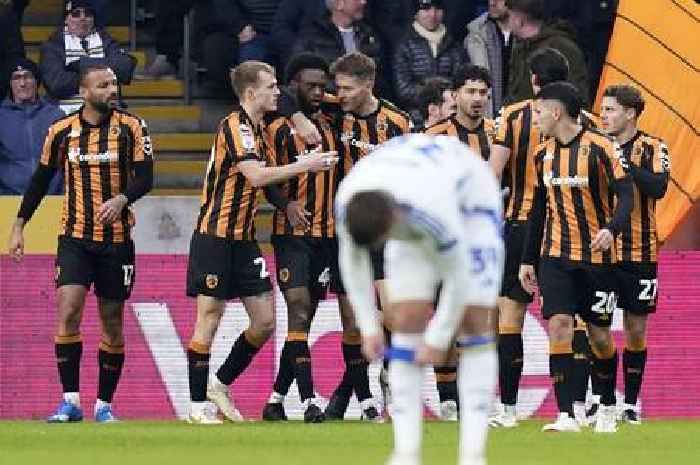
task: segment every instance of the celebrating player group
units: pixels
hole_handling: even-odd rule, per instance
[[[374,95],[376,69],[373,59],[354,51],[329,64],[316,54],[303,53],[290,58],[281,90],[272,66],[249,60],[232,69],[230,78],[240,105],[219,124],[204,179],[200,210],[190,244],[187,280],[182,289],[196,302],[195,323],[187,349],[190,401],[189,423],[202,424],[243,421],[229,390],[273,333],[275,318],[270,273],[256,239],[255,222],[262,193],[275,208],[272,233],[277,281],[286,302],[288,327],[277,374],[261,418],[271,421],[287,421],[283,402],[293,382],[297,383],[306,423],[343,419],[353,393],[360,404],[363,420],[379,422],[391,417],[395,435],[390,465],[420,464],[423,374],[426,364],[435,368],[442,420],[460,421],[460,465],[484,465],[488,427],[518,427],[517,401],[524,359],[522,335],[527,306],[538,293],[549,336],[549,364],[559,415],[544,431],[577,432],[588,426],[601,433],[615,433],[618,421],[642,422],[637,403],[647,358],[646,333],[648,315],[654,312],[657,296],[655,202],[664,196],[670,172],[668,150],[664,142],[636,128],[645,103],[638,89],[622,84],[604,90],[599,118],[584,111],[580,90],[568,82],[569,64],[563,54],[546,47],[528,58],[534,98],[507,105],[495,120],[487,118],[492,82],[487,69],[468,64],[436,96],[454,103],[426,102],[432,124],[416,135],[408,113]],[[124,364],[123,310],[136,278],[131,205],[152,189],[154,153],[145,121],[117,108],[117,81],[106,65],[83,68],[79,85],[84,107],[51,125],[31,186],[23,198],[10,238],[9,253],[19,262],[24,252],[23,230],[40,203],[56,170],[62,170],[66,188],[56,262],[58,307],[54,350],[64,397],[48,422],[63,423],[83,420],[79,389],[82,345],[80,323],[88,289],[94,284],[101,322],[98,398],[93,411],[96,422],[116,422],[112,401]],[[316,397],[308,336],[320,302],[330,290],[338,297],[345,371],[327,404]],[[222,366],[210,368],[210,350],[228,299],[241,299],[251,323],[235,340]],[[624,407],[618,410],[615,391],[618,355],[610,330],[614,309],[624,310]],[[370,389],[368,365],[381,360],[382,399],[375,399]],[[488,409],[498,383],[501,403],[494,413]],[[585,411],[589,377],[595,404]]]

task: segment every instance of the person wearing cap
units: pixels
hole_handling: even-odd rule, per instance
[[[465,50],[446,30],[444,22],[444,6],[442,0],[416,0],[415,4],[416,10],[415,19],[412,26],[395,52],[393,63],[394,87],[397,94],[399,106],[410,112],[413,119],[420,123],[422,119],[418,101],[418,96],[421,87],[427,78],[439,76],[452,79],[458,69],[468,61]]]
[[[0,178],[0,195],[20,195],[24,194],[40,157],[49,126],[64,115],[57,106],[38,96],[38,88],[40,84],[40,74],[36,63],[24,58],[17,58],[11,62],[6,71],[10,78],[9,90],[6,98],[0,105]],[[62,179],[59,173],[53,179],[48,190],[48,194],[59,194],[62,190]]]
[[[127,84],[131,81],[136,62],[136,60],[120,48],[116,41],[103,29],[95,28],[95,19],[96,11],[91,0],[73,0],[66,3],[64,27],[58,29],[41,47],[40,67],[46,89],[51,98],[58,100],[70,99],[77,96],[79,87],[79,73],[81,68],[97,60],[111,68],[116,74],[120,84]]]

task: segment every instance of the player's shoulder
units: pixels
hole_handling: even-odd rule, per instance
[[[543,161],[548,154],[552,155],[556,148],[556,139],[553,137],[547,137],[535,147],[534,151],[534,155],[535,161]]]
[[[579,116],[579,121],[584,127],[591,128],[600,128],[602,123],[600,116],[586,110],[581,110]]]
[[[502,107],[499,112],[499,116],[503,118],[507,118],[513,115],[515,115],[524,111],[528,111],[532,106],[533,100],[531,99],[527,99],[509,104]]]
[[[73,112],[62,117],[53,122],[49,127],[49,133],[54,134],[58,133],[72,126],[77,119],[79,119],[79,112]]]
[[[410,123],[410,115],[405,111],[401,109],[395,104],[387,100],[383,99],[379,99],[380,105],[380,112],[385,114],[393,119],[397,121],[401,121],[406,123]]]
[[[147,128],[147,124],[145,120],[141,117],[135,114],[129,112],[123,109],[115,109],[114,112],[116,115],[120,124],[125,125],[130,128],[133,134],[141,134],[140,132],[141,128]]]
[[[637,139],[637,143],[651,146],[655,148],[666,148],[666,143],[662,138],[652,135],[640,130],[639,132],[639,136]]]
[[[612,137],[604,133],[600,129],[593,127],[584,127],[584,131],[582,137],[582,143],[596,146],[605,151],[617,150],[617,144]]]
[[[282,131],[288,131],[290,127],[289,119],[283,115],[275,112],[266,115],[263,119],[263,128],[264,132],[271,134],[276,134]]]
[[[425,129],[424,133],[431,135],[437,135],[446,134],[451,126],[455,125],[453,124],[452,117],[448,117],[438,121]]]

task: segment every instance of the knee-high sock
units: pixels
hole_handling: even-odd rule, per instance
[[[98,354],[99,371],[98,384],[98,399],[110,404],[114,394],[121,375],[124,362],[124,345],[113,346],[101,341]]]
[[[498,347],[499,371],[499,381],[501,402],[505,405],[515,405],[517,401],[518,390],[523,368],[523,341],[522,334],[514,329],[512,333],[499,334],[497,345]]]
[[[485,450],[488,431],[488,417],[497,379],[498,361],[494,339],[490,337],[481,337],[477,336],[460,341],[460,346],[464,348],[459,361],[457,384],[458,383],[461,416],[460,421],[460,450],[459,464],[465,464],[476,463],[485,457]]]
[[[191,402],[204,402],[206,399],[206,393],[209,370],[210,352],[210,346],[193,341],[190,342],[187,353],[188,361],[188,372],[190,395]]]
[[[576,329],[574,332],[573,347],[574,354],[572,384],[572,392],[573,400],[577,402],[585,402],[587,393],[591,369],[590,354],[590,347],[588,341],[587,335],[585,330]]]
[[[280,354],[280,360],[278,372],[273,387],[273,391],[284,396],[288,393],[290,387],[294,379],[294,372],[290,355],[290,342],[286,340]]]
[[[549,359],[550,375],[553,381],[556,399],[559,410],[573,416],[572,382],[573,370],[573,360],[572,345],[570,341],[563,343],[550,343],[550,354]]]
[[[368,368],[369,364],[362,354],[361,348],[361,344],[349,344],[343,343],[343,354],[346,365],[346,371],[351,382],[358,401],[362,401],[372,397],[369,385]]]
[[[80,364],[83,346],[80,333],[73,335],[55,337],[55,353],[59,375],[62,385],[64,393],[79,393],[79,382]]]
[[[230,385],[250,364],[255,356],[259,351],[261,347],[253,344],[247,335],[248,331],[243,331],[235,342],[229,354],[224,362],[219,369],[216,374],[219,380],[226,385]]]
[[[601,391],[601,404],[608,406],[616,404],[616,397],[615,390],[618,359],[617,354],[613,346],[612,353],[593,353],[593,360],[592,377],[597,378]]]
[[[394,434],[394,454],[402,456],[418,456],[421,450],[422,436],[422,410],[421,392],[423,381],[423,369],[414,363],[411,358],[422,339],[422,335],[416,334],[393,333],[392,338],[392,353],[408,355],[406,357],[392,356],[389,368],[389,382],[392,392],[392,401],[391,410]]]
[[[646,348],[642,350],[632,350],[625,348],[623,355],[624,385],[625,383],[625,403],[629,405],[636,405],[642,382],[647,356],[647,352]]]

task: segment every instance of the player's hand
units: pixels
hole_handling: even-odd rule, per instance
[[[367,336],[362,336],[362,351],[367,360],[372,361],[377,360],[383,356],[384,352],[384,336],[381,332],[376,334]]]
[[[23,257],[24,249],[24,241],[22,227],[15,225],[12,229],[9,242],[8,248],[8,252],[15,262],[20,262]]]
[[[591,247],[593,251],[600,252],[608,250],[611,246],[614,240],[614,236],[610,230],[605,228],[598,231],[596,236],[591,243]]]
[[[518,276],[521,284],[524,290],[530,294],[532,294],[535,292],[537,285],[536,272],[535,274],[534,266],[529,264],[521,264]]]
[[[421,344],[417,349],[415,355],[415,363],[419,365],[439,365],[445,362],[447,358],[448,351],[436,348],[425,344]]]
[[[306,155],[300,156],[297,157],[300,163],[303,163],[307,171],[314,172],[328,170],[338,162],[337,151],[321,152],[314,151]]]
[[[306,210],[303,206],[301,202],[297,201],[290,201],[286,208],[286,212],[287,218],[289,222],[292,227],[296,227],[300,226],[303,227],[304,231],[308,231],[311,225],[307,217],[313,215]]]
[[[300,135],[307,145],[315,146],[322,144],[322,137],[317,127],[301,112],[297,112],[291,116],[291,120],[297,133]]]
[[[109,225],[118,220],[124,207],[125,207],[128,201],[126,197],[122,194],[120,194],[102,204],[98,212],[97,218],[99,222],[105,225]]]

